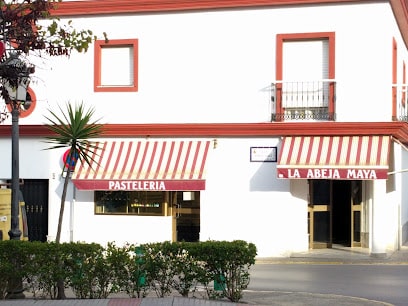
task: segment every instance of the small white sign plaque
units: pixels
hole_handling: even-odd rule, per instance
[[[250,161],[253,162],[277,162],[277,147],[251,147],[250,150]]]

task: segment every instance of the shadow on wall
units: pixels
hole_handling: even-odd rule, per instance
[[[255,173],[250,180],[250,191],[281,191],[279,192],[289,191],[290,187],[290,180],[286,179],[277,179],[277,173],[276,162],[259,162],[259,167]]]
[[[404,225],[403,223],[402,230],[402,234],[401,241],[402,245],[407,246],[408,246],[408,223],[407,221]]]

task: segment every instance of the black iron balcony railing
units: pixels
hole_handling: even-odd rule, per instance
[[[272,112],[271,121],[295,121],[299,120],[322,121],[335,121],[335,89],[336,81],[331,79],[325,79],[316,81],[276,81],[272,83],[271,88]]]
[[[407,122],[408,120],[408,113],[407,115],[408,107],[408,97],[407,93],[408,89],[408,84],[403,83],[405,84],[392,84],[393,105],[395,108],[395,110],[393,110],[393,116],[392,120],[395,121],[403,121]]]

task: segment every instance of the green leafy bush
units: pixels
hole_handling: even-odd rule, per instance
[[[58,244],[52,243],[31,242],[25,244],[30,254],[30,264],[27,268],[27,277],[26,281],[27,289],[32,293],[35,298],[46,298],[57,299],[57,288],[56,284],[59,279],[65,280],[67,276],[64,265],[60,264],[63,260],[63,254]]]
[[[146,280],[151,288],[155,291],[158,297],[164,297],[170,295],[172,291],[173,280],[175,276],[175,271],[173,265],[172,265],[174,253],[173,254],[174,246],[169,242],[162,243],[157,243],[147,244],[143,246],[143,248],[146,254],[145,256],[146,264]]]
[[[115,280],[114,269],[106,259],[105,249],[100,245],[95,243],[91,244],[69,243],[71,244],[64,244],[65,252],[66,256],[64,262],[65,266],[69,272],[68,279],[69,284],[73,290],[77,298],[89,298],[94,299],[107,298],[112,291],[112,288],[115,288],[114,281]]]
[[[142,246],[146,253],[145,259],[146,261],[146,275],[150,285],[156,293],[158,297],[163,297],[170,294],[174,289],[181,295],[185,297],[196,290],[198,284],[204,269],[203,264],[197,261],[189,252],[190,244],[186,243],[168,242],[148,244]]]
[[[22,282],[26,280],[28,274],[27,272],[31,263],[31,258],[29,250],[26,245],[23,241],[15,240],[5,240],[0,245],[0,290],[1,298],[4,299],[7,295],[7,293],[14,293],[22,290]]]
[[[36,298],[57,298],[57,283],[63,281],[65,285],[71,287],[77,298],[107,298],[112,292],[125,292],[131,297],[145,297],[150,290],[155,291],[158,297],[165,297],[176,291],[182,296],[195,296],[200,285],[204,286],[206,297],[211,299],[226,298],[233,302],[238,302],[242,297],[243,290],[247,288],[250,280],[249,267],[255,263],[256,249],[254,244],[239,240],[230,242],[224,241],[211,241],[195,243],[185,242],[167,242],[138,245],[128,244],[118,248],[113,242],[104,247],[98,244],[72,243],[64,243],[60,244],[20,241],[0,241],[0,299],[6,298],[7,292],[14,292],[23,281],[26,285],[26,289],[31,291]]]
[[[174,253],[174,257],[172,259],[172,266],[174,271],[175,277],[173,280],[173,288],[180,294],[185,297],[189,296],[190,293],[195,293],[201,277],[205,272],[205,268],[202,262],[197,261],[190,253],[188,249],[184,243],[174,243],[173,245],[177,248]]]
[[[235,302],[239,301],[242,297],[243,290],[247,288],[250,280],[250,276],[249,269],[251,265],[255,264],[255,258],[257,253],[255,245],[241,240],[231,241],[233,242],[219,241],[213,241],[201,242],[194,248],[195,252],[193,256],[199,261],[204,262],[208,275],[212,276],[215,288],[222,292],[223,296],[227,297],[230,301]],[[208,281],[208,278],[201,281]]]
[[[122,247],[118,247],[113,243],[109,243],[107,249],[107,254],[106,259],[113,271],[115,280],[114,282],[115,286],[115,291],[122,291],[127,293],[132,298],[138,297],[138,298],[147,296],[149,288],[146,283],[146,271],[145,266],[144,253],[140,246],[136,246],[132,244],[127,244]]]

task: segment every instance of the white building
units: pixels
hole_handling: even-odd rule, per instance
[[[65,150],[46,150],[44,119],[47,109],[57,110],[60,104],[82,102],[96,107],[96,115],[106,127],[98,157],[99,165],[90,170],[77,166],[68,194],[62,234],[62,241],[138,243],[172,240],[202,241],[242,239],[256,244],[259,257],[288,256],[293,252],[339,244],[356,248],[368,248],[373,255],[380,256],[397,249],[408,240],[408,202],[407,183],[408,153],[405,146],[408,142],[406,79],[407,75],[408,9],[403,0],[371,1],[328,0],[324,1],[279,0],[169,1],[85,0],[62,2],[55,12],[63,20],[72,20],[75,28],[91,29],[99,38],[85,54],[73,54],[68,58],[34,58],[37,69],[30,88],[32,104],[20,117],[20,176],[26,184],[22,187],[32,224],[38,214],[46,219],[29,229],[42,231],[51,241],[56,234],[63,180],[61,174]],[[3,161],[11,160],[10,118],[0,125],[0,143]],[[6,180],[11,177],[11,166],[6,161],[0,169],[0,178]],[[109,42],[104,41],[102,32],[107,32]]]

